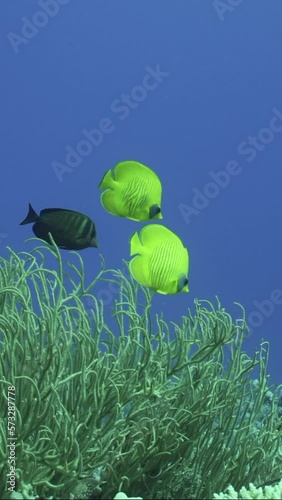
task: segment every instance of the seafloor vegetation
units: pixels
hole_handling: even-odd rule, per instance
[[[281,390],[269,387],[267,371],[268,344],[264,341],[252,358],[243,351],[243,344],[247,331],[243,309],[238,306],[239,319],[233,320],[218,301],[214,304],[196,300],[193,312],[188,311],[178,324],[168,324],[161,314],[155,317],[150,313],[152,294],[146,289],[136,285],[120,271],[105,271],[102,263],[102,271],[91,284],[86,283],[82,258],[76,253],[77,262],[63,264],[59,250],[46,245],[38,247],[30,253],[16,253],[11,250],[8,259],[0,258],[0,382],[1,386],[0,457],[1,478],[0,498],[9,498],[7,479],[10,472],[7,421],[7,401],[8,387],[15,386],[15,462],[16,486],[11,498],[112,499],[119,490],[129,495],[152,499],[207,499],[231,485],[237,490],[251,482],[258,486],[281,478]],[[104,314],[103,303],[95,299],[95,289],[101,280],[118,282],[119,295],[112,305],[111,317]],[[46,252],[54,257],[54,267],[46,267]]]

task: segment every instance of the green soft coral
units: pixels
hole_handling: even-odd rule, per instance
[[[195,312],[188,311],[179,324],[167,324],[161,316],[150,315],[152,295],[148,290],[138,286],[119,271],[106,272],[103,267],[97,278],[86,285],[83,261],[78,253],[69,254],[69,262],[65,265],[57,248],[41,244],[31,252],[15,253],[11,249],[9,259],[0,258],[0,393],[2,399],[0,425],[0,468],[5,478],[8,472],[7,425],[7,386],[16,386],[16,464],[17,492],[24,497],[28,484],[30,497],[82,498],[81,491],[85,498],[113,498],[117,491],[126,491],[127,495],[148,498],[211,498],[213,493],[233,484],[235,489],[251,482],[262,483],[280,475],[281,467],[278,450],[281,443],[281,431],[276,396],[269,403],[267,414],[261,412],[269,390],[267,372],[268,345],[264,342],[252,358],[243,351],[242,344],[247,330],[243,312],[241,319],[234,321],[219,303],[215,306],[206,301],[195,301]],[[106,317],[102,303],[96,299],[97,286],[114,285],[119,291],[112,305],[112,314]],[[7,497],[6,484],[2,481],[0,485],[0,498]],[[254,373],[258,374],[258,384],[253,384]]]

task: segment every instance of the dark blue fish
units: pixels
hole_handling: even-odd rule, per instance
[[[35,236],[46,241],[47,243],[51,244],[48,233],[51,233],[54,241],[59,248],[71,250],[81,250],[90,247],[97,247],[95,224],[89,217],[79,212],[67,209],[53,208],[41,210],[40,215],[36,213],[30,203],[27,217],[19,224],[21,225],[35,223],[32,228]]]

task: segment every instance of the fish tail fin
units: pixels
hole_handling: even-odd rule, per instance
[[[99,185],[99,189],[112,189],[115,185],[115,181],[113,177],[111,169],[109,169],[105,174],[101,181]]]
[[[149,286],[147,276],[148,272],[146,266],[144,270],[142,263],[140,265],[140,256],[135,256],[129,263],[129,267],[131,274],[136,281],[140,284],[144,286]]]
[[[39,217],[37,213],[35,212],[30,203],[29,204],[29,209],[28,213],[26,217],[20,224],[21,225],[23,225],[35,222],[37,221]]]

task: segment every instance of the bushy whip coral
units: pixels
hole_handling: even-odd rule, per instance
[[[252,358],[241,349],[246,330],[243,309],[241,320],[233,320],[219,303],[215,306],[205,301],[195,301],[195,312],[188,311],[178,324],[168,324],[161,315],[153,317],[150,312],[152,296],[148,290],[136,285],[120,271],[105,271],[104,267],[92,283],[86,285],[83,262],[79,254],[73,253],[78,263],[64,263],[56,246],[39,245],[32,252],[15,254],[11,249],[8,261],[0,258],[0,378],[1,410],[0,433],[1,498],[9,498],[7,478],[10,471],[7,424],[7,407],[8,387],[15,386],[16,430],[16,492],[23,498],[50,497],[59,498],[113,498],[118,491],[144,498],[211,498],[214,492],[221,491],[231,484],[237,489],[251,482],[258,484],[281,475],[279,448],[281,441],[277,398],[272,398],[267,416],[261,411],[269,390],[267,372],[268,345],[264,342]],[[95,298],[95,288],[101,280],[113,281],[119,285],[119,295],[112,308],[112,317],[107,320],[102,303]],[[55,269],[46,268],[45,261],[46,252],[55,258]],[[85,305],[86,298],[94,304],[91,311]],[[253,379],[258,370],[258,383],[254,384]]]

